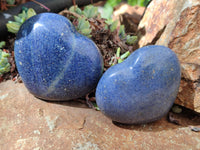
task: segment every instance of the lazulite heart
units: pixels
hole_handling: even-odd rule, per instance
[[[21,27],[18,33],[16,38],[14,51],[15,51],[15,57],[17,68],[20,74],[25,85],[30,92],[37,97],[47,100],[68,100],[77,98],[83,96],[95,88],[102,74],[103,68],[103,60],[99,50],[92,40],[80,34],[76,31],[74,27],[68,19],[60,15],[52,13],[43,13],[32,17],[26,21]]]
[[[139,49],[132,53],[125,61],[110,68],[106,71],[100,80],[97,87],[96,92],[96,99],[98,106],[103,113],[114,121],[126,124],[134,124],[147,123],[159,119],[167,113],[171,107],[175,100],[178,92],[181,76],[180,65],[177,57],[175,53],[167,47],[154,45],[156,46],[147,46]]]

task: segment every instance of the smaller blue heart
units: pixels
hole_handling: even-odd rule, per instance
[[[106,71],[100,80],[97,87],[96,92],[96,98],[97,104],[100,109],[105,115],[113,120],[113,121],[126,124],[135,124],[146,123],[154,121],[159,119],[164,116],[168,112],[175,100],[177,95],[180,83],[181,75],[180,65],[177,57],[175,53],[170,49],[166,47],[162,46],[155,45],[153,46],[147,46],[139,49],[132,53],[125,61],[110,68]]]

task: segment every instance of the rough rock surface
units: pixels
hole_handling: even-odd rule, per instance
[[[176,102],[177,103],[193,110],[200,112],[200,41],[200,0],[182,0],[178,1],[172,0],[171,1],[165,0],[153,0],[148,7],[146,11],[144,16],[139,25],[139,33],[141,37],[139,43],[140,47],[150,44],[163,45],[168,47],[172,49],[177,55],[180,61],[182,70],[182,79],[180,88],[178,96]]]
[[[125,3],[123,3],[118,7],[117,7],[115,11],[113,13],[113,19],[116,20],[120,20],[121,24],[123,24],[125,27],[126,33],[135,33],[137,30],[138,25],[141,19],[145,9],[145,7],[133,6],[131,6]]]
[[[158,121],[150,124],[133,126],[115,125],[99,111],[89,109],[82,104],[73,102],[57,103],[51,103],[40,100],[31,95],[24,86],[24,84],[16,84],[12,81],[8,81],[0,84],[0,150],[7,150],[54,150],[103,150],[116,149],[116,150],[147,149],[200,149],[200,137],[198,132],[192,132],[189,126],[198,126],[200,123],[200,118],[196,121],[192,119],[182,118],[182,125],[175,125],[166,121],[166,117],[164,117]]]

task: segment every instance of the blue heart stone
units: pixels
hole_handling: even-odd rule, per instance
[[[103,70],[103,59],[101,54],[94,42],[88,38],[80,34],[76,31],[74,27],[68,19],[60,15],[52,13],[43,13],[32,17],[26,21],[21,27],[18,33],[16,38],[14,51],[15,51],[15,58],[18,71],[21,76],[24,83],[28,90],[34,95],[42,99],[49,100],[68,100],[78,98],[85,95],[89,92],[95,88],[102,74]]]
[[[163,46],[158,46],[148,46],[141,48],[137,50],[133,53],[123,62],[112,67],[107,70],[100,80],[97,87],[96,92],[96,98],[97,104],[100,109],[105,115],[113,120],[113,121],[126,124],[135,124],[146,123],[154,121],[161,118],[168,112],[175,100],[177,95],[180,83],[181,76],[180,65],[175,53],[168,48]]]

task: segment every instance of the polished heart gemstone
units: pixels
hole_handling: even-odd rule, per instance
[[[176,55],[173,51],[166,47],[162,46],[155,45],[153,46],[147,46],[139,49],[134,52],[123,62],[112,67],[107,70],[100,80],[97,87],[96,92],[96,100],[98,105],[100,109],[106,116],[110,118],[114,121],[126,124],[135,124],[146,123],[154,121],[161,118],[168,112],[175,100],[177,95],[180,83],[181,75],[180,67],[178,59]]]
[[[26,21],[21,27],[18,33],[16,38],[14,51],[15,51],[15,57],[17,68],[27,89],[34,95],[42,99],[58,101],[63,100],[69,100],[77,98],[85,95],[89,92],[95,88],[102,74],[103,68],[103,62],[102,55],[93,41],[77,32],[74,27],[68,19],[60,15],[52,13],[43,13],[32,17]]]

